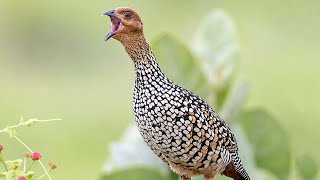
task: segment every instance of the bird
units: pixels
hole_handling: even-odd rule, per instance
[[[142,137],[153,152],[184,180],[191,180],[191,177],[197,175],[203,175],[206,180],[214,180],[216,175],[224,175],[235,180],[251,180],[243,165],[238,154],[238,148],[236,138],[226,123],[201,97],[170,80],[161,70],[154,54],[144,35],[143,28],[143,23],[139,14],[129,7],[118,7],[113,10],[105,12],[101,15],[109,16],[111,21],[110,31],[103,40],[107,41],[112,38],[121,42],[134,65],[135,77],[133,96],[133,112],[137,126]]]

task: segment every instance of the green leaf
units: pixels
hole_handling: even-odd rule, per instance
[[[27,180],[34,180],[35,178],[34,179],[35,174],[36,173],[32,171],[28,171],[25,176],[26,176]]]
[[[15,170],[9,170],[6,174],[6,180],[16,180],[17,175]]]
[[[0,174],[0,178],[6,177],[7,172],[1,172]]]
[[[22,166],[23,160],[21,159],[16,159],[18,160],[8,161],[5,162],[8,166],[9,171],[11,169],[13,169],[15,170]]]
[[[132,124],[124,132],[122,136],[121,140],[111,143],[109,151],[110,155],[108,159],[105,163],[103,169],[102,169],[104,174],[108,174],[108,173],[122,169],[130,169],[138,167],[147,167],[151,169],[155,169],[163,174],[167,174],[170,170],[168,166],[149,148],[141,136],[137,127]],[[138,154],[143,154],[143,156],[135,156]]]
[[[180,177],[176,172],[175,174],[172,170],[171,172],[168,179],[171,180],[176,180],[180,179]]]
[[[249,88],[247,83],[245,82],[241,82],[230,94],[224,101],[225,101],[222,108],[220,112],[222,118],[229,123],[230,122],[231,123],[238,119],[240,118],[238,118],[248,94],[248,90]]]
[[[135,169],[128,169],[111,173],[112,174],[105,175],[99,180],[121,180],[125,179],[136,180],[148,179],[157,180],[177,180],[177,176],[172,175],[168,176],[165,176],[160,173],[160,172],[150,169],[142,168],[139,168]]]
[[[224,86],[218,89],[215,89],[216,103],[216,110],[219,111],[223,108],[222,107],[224,104],[226,100],[226,99],[230,93],[229,90],[230,92],[231,82],[229,81],[227,82],[225,82]]]
[[[223,99],[226,95],[228,91],[230,86],[230,82],[234,74],[235,62],[237,58],[239,53],[239,49],[236,37],[236,29],[233,22],[231,18],[226,15],[223,11],[219,10],[214,10],[209,15],[202,19],[195,34],[193,44],[192,42],[192,47],[195,52],[197,56],[201,61],[202,67],[205,74],[210,84],[214,87],[216,95],[220,98],[217,101],[218,105],[222,105]]]
[[[212,95],[209,85],[200,67],[190,51],[186,46],[186,45],[182,43],[170,35],[168,34],[162,34],[153,42],[152,46],[155,54],[162,70],[171,80],[185,88],[200,95],[200,96],[204,98],[212,104],[214,97],[211,97]]]
[[[317,165],[317,164],[313,158],[308,154],[301,155],[303,156],[298,157],[296,162],[298,171],[301,177],[305,180],[311,180],[316,179],[316,176],[318,172],[319,168]]]
[[[264,110],[262,109],[255,109],[247,112],[242,113],[240,117],[240,121],[250,142],[251,142],[254,148],[255,158],[258,167],[262,168],[271,172],[280,179],[287,179],[289,172],[290,163],[291,159],[291,153],[289,147],[289,139],[285,131],[274,117]]]

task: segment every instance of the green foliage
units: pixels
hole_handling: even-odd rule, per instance
[[[212,93],[211,88],[210,88],[202,71],[196,60],[193,56],[190,50],[182,43],[177,40],[172,36],[168,34],[162,34],[153,42],[152,47],[156,57],[162,69],[167,76],[175,82],[179,82],[180,86],[186,87],[190,90],[199,94],[203,97],[209,97]]]
[[[222,98],[224,99],[223,104],[223,106],[220,111],[219,110],[221,116],[226,122],[231,123],[232,123],[239,119],[238,118],[247,97],[248,93],[249,86],[247,83],[243,82],[239,83],[234,90],[233,88],[233,91],[230,91],[229,96],[226,98]]]
[[[315,160],[311,156],[310,154],[305,154],[299,157],[298,156],[296,163],[298,171],[301,177],[305,180],[312,180],[316,179],[316,176],[319,170],[319,168]]]
[[[11,170],[7,172],[5,178],[6,176],[6,180],[13,180],[17,179],[18,174],[19,175],[15,170]]]
[[[214,90],[216,100],[215,109],[219,110],[225,101],[226,96],[227,97],[231,84],[231,80],[234,74],[235,62],[239,54],[239,50],[237,41],[236,36],[236,30],[233,23],[232,19],[227,16],[224,12],[220,10],[215,10],[217,11],[212,11],[209,15],[202,19],[194,36],[194,40],[192,45],[191,45],[196,56],[201,63],[203,71],[205,74],[208,82]]]
[[[6,176],[6,172],[1,172],[0,174],[0,178],[2,178]]]
[[[22,166],[23,160],[21,159],[16,159],[18,160],[8,161],[4,162],[8,165],[8,170],[15,170]]]
[[[158,171],[146,168],[136,168],[134,169],[129,169],[121,171],[114,172],[111,174],[103,176],[100,180],[121,180],[125,179],[136,180],[148,179],[157,180],[177,180],[177,175],[170,174],[169,176],[165,176],[163,175],[159,172]]]
[[[242,125],[247,136],[254,147],[255,159],[258,166],[271,172],[275,175],[280,179],[287,179],[289,172],[290,163],[291,159],[291,154],[289,146],[289,139],[284,129],[280,126],[275,118],[266,111],[262,109],[254,109],[246,112],[243,112],[240,116]]]

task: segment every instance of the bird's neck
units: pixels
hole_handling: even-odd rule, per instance
[[[126,38],[126,40],[123,40],[121,41],[125,48],[129,56],[130,56],[134,63],[138,62],[140,63],[144,63],[145,59],[143,58],[152,53],[151,49],[149,45],[146,41],[143,35],[137,34],[134,35],[130,35],[132,36]]]
[[[165,77],[161,70],[149,44],[146,41],[143,35],[139,36],[132,36],[128,42],[124,43],[123,44],[128,54],[134,63],[136,76],[137,79],[150,78],[153,76],[157,76],[155,77],[161,76]]]

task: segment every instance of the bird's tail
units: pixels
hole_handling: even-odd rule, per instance
[[[248,174],[244,168],[240,159],[237,153],[235,152],[236,153],[231,153],[231,157],[232,161],[228,164],[226,168],[223,172],[222,174],[229,177],[233,178],[235,180],[250,180],[250,178]]]

